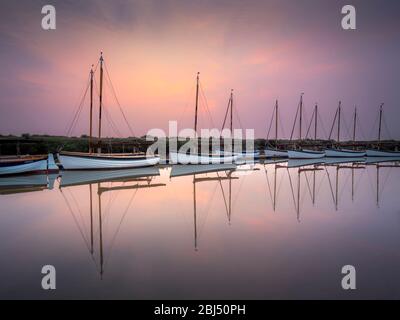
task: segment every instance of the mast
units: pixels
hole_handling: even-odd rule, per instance
[[[99,233],[100,257],[100,274],[102,278],[103,272],[103,251],[102,224],[102,213],[101,200],[100,183],[98,183],[98,196],[99,214]]]
[[[229,211],[228,209],[229,215],[229,225],[231,225],[232,206],[232,178],[233,177],[229,176]]]
[[[196,175],[194,175],[193,178],[193,188],[194,212],[194,247],[195,251],[198,251],[197,242],[197,214],[196,197]]]
[[[303,94],[305,93],[301,93],[300,102],[300,106],[299,113],[300,111],[299,120],[299,138],[301,142],[302,136],[302,115],[303,111],[302,113],[303,107]]]
[[[103,60],[104,62],[103,56],[103,52],[101,52],[100,61],[100,86],[99,105],[99,126],[98,130],[99,146],[100,146],[101,131],[102,117],[102,110],[103,88]],[[100,147],[99,150],[101,150]]]
[[[199,73],[200,75],[199,71],[197,74],[196,91],[195,111],[195,120],[194,124],[195,136],[197,135],[197,128],[198,110],[198,106],[199,88]]]
[[[91,247],[90,251],[92,255],[94,251],[93,246],[94,241],[93,240],[93,207],[92,190],[92,184],[89,184],[90,200],[90,229],[91,243]]]
[[[278,133],[278,100],[276,100],[275,109],[275,148],[277,149]]]
[[[230,104],[230,127],[231,135],[233,135],[233,89],[231,89]]]
[[[317,138],[317,119],[318,109],[318,105],[316,102],[314,115],[315,117],[314,121],[315,119],[314,135],[314,140],[318,139]]]
[[[382,121],[383,105],[384,105],[383,102],[380,106],[379,119],[379,123],[378,136],[378,140],[380,143],[381,139],[381,125]]]
[[[93,76],[94,78],[93,64],[90,73],[90,113],[89,140],[89,153],[92,153],[92,148],[93,126],[92,120],[93,114]]]
[[[354,115],[353,124],[353,144],[355,143],[356,137],[356,128],[357,112],[357,107],[355,107]]]
[[[338,124],[337,139],[338,144],[340,141],[340,130],[341,114],[341,101],[339,101],[338,112]]]

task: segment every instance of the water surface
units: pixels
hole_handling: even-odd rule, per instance
[[[224,171],[190,174],[190,170],[167,167],[152,171],[105,176],[86,177],[84,173],[64,173],[64,177],[36,177],[29,187],[3,187],[15,181],[0,179],[0,253],[1,259],[0,298],[44,298],[211,299],[223,299],[400,298],[400,196],[400,169],[395,161],[377,164],[354,163],[297,167],[284,162],[240,167],[235,171]],[[357,269],[357,291],[344,291],[341,287],[341,267],[350,264]],[[54,265],[57,272],[57,289],[52,291],[41,290],[41,267],[48,264]]]

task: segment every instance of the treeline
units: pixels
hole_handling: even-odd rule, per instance
[[[0,135],[0,155],[18,155],[29,154],[33,155],[38,154],[56,153],[62,150],[66,151],[85,152],[89,152],[89,137],[85,135],[78,137],[70,137],[58,136],[24,134],[20,136],[15,136],[11,135],[5,136]],[[261,150],[267,145],[284,149],[288,149],[296,147],[300,147],[314,149],[320,149],[332,147],[341,147],[359,149],[375,148],[379,147],[390,150],[400,150],[400,141],[391,140],[381,141],[359,141],[355,142],[351,141],[345,141],[338,144],[332,140],[310,140],[312,139],[298,141],[294,140],[274,140],[256,139],[254,142],[254,149]],[[147,148],[154,142],[146,141],[146,137],[130,137],[128,138],[103,138],[100,142],[95,139],[92,141],[92,145],[95,150],[101,148],[101,152],[106,153],[131,153],[146,152]],[[178,142],[178,148],[188,140],[184,139]],[[245,142],[243,142],[243,148],[245,148]]]

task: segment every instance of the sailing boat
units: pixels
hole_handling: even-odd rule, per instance
[[[241,161],[252,160],[257,159],[261,156],[259,151],[251,151],[245,150],[244,152],[226,151],[217,151],[217,154],[230,155],[237,155],[239,156]],[[229,111],[230,115],[230,131],[233,137],[233,90],[232,88],[230,95],[227,108],[222,126],[221,131],[224,129],[226,121],[228,114]],[[232,145],[232,150],[234,149]]]
[[[277,158],[288,157],[288,152],[285,150],[279,150],[277,146],[278,134],[278,100],[276,100],[276,102],[272,120],[275,116],[275,148],[269,148],[267,146],[264,150],[265,157],[272,158]]]
[[[93,92],[94,72],[92,67],[90,74],[90,124],[89,147],[89,153],[77,152],[61,152],[58,157],[64,170],[77,170],[88,169],[92,170],[113,169],[122,169],[152,166],[157,165],[161,159],[157,156],[136,155],[128,154],[101,154],[100,150],[96,153],[92,153],[92,122],[93,100]],[[100,83],[99,106],[99,117],[98,138],[99,142],[101,138],[102,113],[103,103],[103,65],[104,61],[102,52],[99,60],[100,66]]]
[[[321,158],[325,156],[325,152],[318,151],[312,150],[301,149],[299,150],[288,150],[288,157],[291,159],[317,159]],[[299,140],[301,141],[302,137],[302,133],[303,101],[303,93],[302,93],[300,98],[300,102],[298,110],[299,114]],[[315,118],[315,128],[317,127],[317,106],[316,106],[314,114]],[[293,132],[297,118],[297,112],[296,115],[293,127],[292,134]],[[316,134],[316,130],[315,129],[315,134]]]
[[[52,172],[57,172],[59,169],[54,160],[53,154],[47,154],[49,155],[25,156],[8,156],[0,157],[0,176],[4,176],[22,174],[38,174]]]
[[[380,106],[379,117],[378,139],[378,143],[379,143],[378,149],[370,149],[366,151],[366,155],[369,157],[400,157],[400,152],[396,151],[388,151],[380,150],[381,136],[381,129],[383,113],[383,104],[384,106],[383,102]]]
[[[364,157],[366,153],[362,151],[353,150],[340,148],[333,148],[329,149],[325,149],[325,155],[328,157],[344,157],[349,158],[360,157]],[[341,101],[339,101],[339,104],[334,117],[330,134],[330,137],[334,126],[337,118],[337,144],[339,145],[340,139],[340,135],[341,113]],[[356,108],[354,113],[353,134],[353,143],[355,140],[355,134],[357,114],[357,110]]]
[[[226,155],[222,153],[210,154],[201,154],[197,153],[195,154],[191,153],[189,154],[181,152],[170,151],[169,156],[169,162],[176,164],[209,164],[230,163],[234,163],[240,156],[233,154]],[[194,126],[195,138],[197,141],[197,121],[198,117],[199,95],[199,73],[198,71],[196,81],[196,88],[195,111],[195,117]]]

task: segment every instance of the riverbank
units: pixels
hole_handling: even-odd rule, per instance
[[[75,137],[53,136],[47,135],[33,135],[25,134],[21,136],[15,136],[11,135],[5,136],[0,136],[0,155],[44,154],[57,152],[61,149],[67,151],[88,152],[89,146],[89,139],[87,136]],[[146,137],[130,137],[128,138],[103,138],[101,141],[101,148],[103,153],[131,153],[146,152],[147,148],[154,142],[146,141]],[[302,141],[278,140],[276,143],[275,140],[257,139],[254,142],[254,148],[261,151],[267,143],[272,147],[276,147],[284,149],[289,149],[295,146],[299,146],[312,149],[323,149],[339,145],[332,140],[300,140]],[[383,149],[400,151],[400,140],[386,140],[384,141],[346,141],[340,142],[339,146],[344,148],[367,149],[376,148],[379,146]],[[178,145],[185,143],[185,141],[180,141]],[[95,142],[98,147],[98,141]]]

